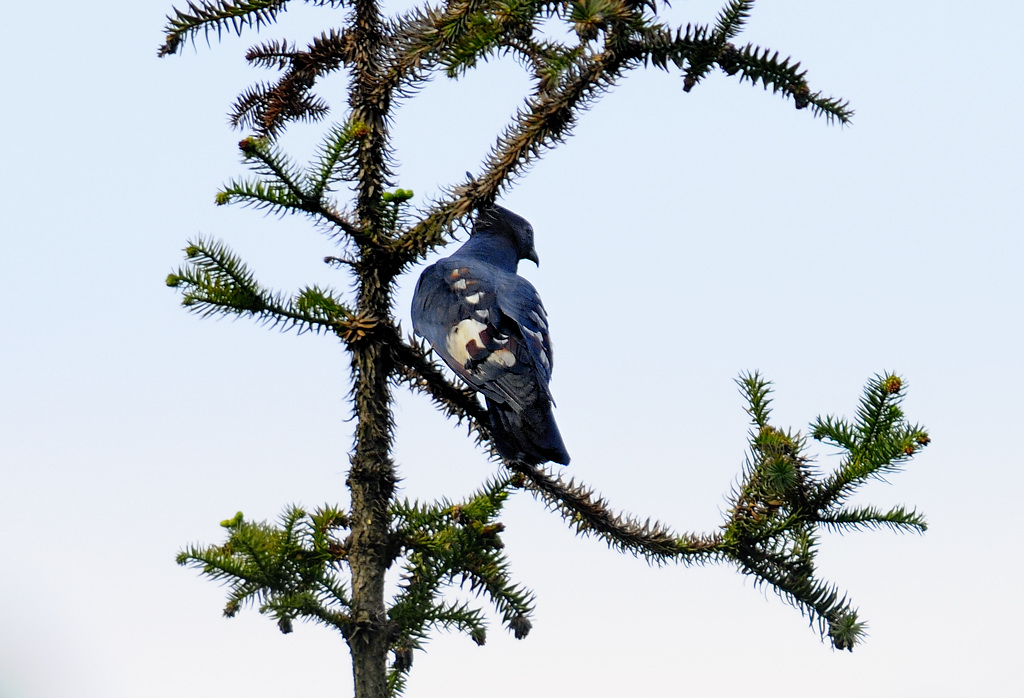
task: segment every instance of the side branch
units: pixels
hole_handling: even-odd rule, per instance
[[[835,586],[817,578],[815,560],[820,525],[839,532],[884,527],[899,531],[923,531],[926,523],[920,514],[898,507],[886,513],[873,507],[843,509],[840,504],[857,486],[878,473],[897,469],[914,451],[928,444],[927,434],[919,427],[907,425],[898,407],[902,386],[900,378],[890,375],[878,377],[868,385],[857,423],[848,426],[836,418],[817,421],[815,437],[838,442],[855,432],[864,435],[858,451],[873,454],[873,463],[857,454],[830,477],[820,478],[802,453],[805,443],[801,436],[770,425],[770,385],[755,373],[739,380],[756,428],[751,434],[751,457],[731,498],[732,505],[718,533],[678,535],[659,522],[645,521],[611,511],[607,500],[574,479],[567,482],[544,469],[517,461],[502,461],[520,479],[513,483],[531,490],[583,535],[596,535],[617,550],[630,552],[658,565],[672,561],[685,564],[730,561],[809,616],[838,649],[851,649],[863,637],[865,628],[849,600]],[[395,352],[401,379],[429,394],[451,416],[468,420],[479,441],[489,443],[488,416],[471,392],[451,385],[421,347],[402,344]]]
[[[351,121],[332,130],[321,146],[320,156],[308,172],[299,171],[267,138],[247,137],[238,143],[247,165],[259,176],[256,180],[232,180],[216,196],[217,205],[238,203],[274,213],[305,213],[340,231],[358,245],[376,248],[376,241],[359,226],[339,211],[328,196],[329,188],[338,181],[346,179],[350,174],[344,161],[354,148],[363,130],[358,122]]]
[[[622,61],[609,52],[581,57],[576,69],[560,89],[530,98],[498,141],[484,164],[484,174],[456,188],[448,199],[440,202],[416,224],[395,241],[394,251],[401,256],[403,264],[409,264],[432,249],[446,242],[444,234],[455,222],[468,215],[481,205],[493,202],[509,181],[522,172],[547,149],[564,140],[575,120],[576,113],[581,110],[600,93],[610,87],[622,66]]]
[[[253,275],[224,244],[200,239],[186,247],[187,265],[166,277],[167,285],[181,290],[183,306],[203,316],[222,314],[249,315],[266,324],[277,325],[283,322],[287,328],[297,328],[300,333],[304,331],[331,331],[345,339],[365,324],[365,318],[360,314],[355,313],[328,290],[314,286],[306,287],[289,299],[265,289],[256,282]]]
[[[426,74],[441,62],[444,51],[466,36],[474,28],[469,19],[486,5],[487,0],[449,0],[442,12],[428,7],[414,9],[391,24],[391,31],[394,38],[385,61],[386,66],[378,87],[381,93],[389,97],[397,92],[409,91],[426,79]]]
[[[277,14],[285,9],[289,0],[201,0],[197,3],[188,0],[189,11],[174,9],[174,15],[167,18],[165,43],[158,51],[159,57],[177,53],[187,38],[194,38],[201,30],[208,39],[210,31],[215,31],[219,39],[224,29],[229,29],[240,35],[244,27],[250,27],[258,29],[275,21]]]
[[[597,535],[615,549],[632,552],[654,563],[662,563],[674,560],[686,563],[705,562],[724,557],[725,547],[720,535],[678,535],[659,522],[648,520],[642,523],[635,518],[613,512],[605,499],[583,484],[571,479],[568,483],[541,468],[518,461],[505,461],[505,466],[528,479],[527,487],[539,495],[551,509],[559,512],[565,520],[572,523],[578,533]]]
[[[264,67],[286,70],[275,84],[258,84],[240,95],[233,108],[230,121],[234,127],[255,129],[263,136],[273,138],[284,130],[289,123],[297,120],[318,121],[328,113],[330,105],[310,93],[317,80],[352,62],[353,56],[353,44],[347,32],[331,30],[314,39],[303,52],[283,41],[272,41],[250,49],[245,56],[250,63]]]
[[[478,181],[479,193],[485,197],[496,196],[507,183],[525,170],[545,151],[563,141],[569,134],[579,112],[587,108],[591,102],[612,85],[625,66],[624,58],[612,50],[598,53],[585,54],[568,70],[561,86],[543,95],[529,98],[525,109],[519,111],[513,123],[499,139],[484,165],[484,172]]]
[[[792,98],[797,109],[810,108],[815,116],[823,116],[829,121],[836,120],[847,125],[854,115],[847,102],[824,96],[819,92],[812,92],[806,80],[806,71],[800,70],[800,63],[791,63],[789,58],[780,59],[778,52],[750,44],[740,48],[726,40],[733,32],[726,27],[730,23],[723,18],[723,24],[713,31],[703,26],[694,27],[688,26],[685,31],[671,29],[665,25],[655,24],[645,27],[622,50],[666,70],[670,62],[684,71],[683,91],[689,92],[707,76],[716,66],[730,76],[739,75],[740,81],[747,80],[756,85],[761,82],[765,88]]]

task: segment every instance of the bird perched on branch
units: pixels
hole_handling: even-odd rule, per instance
[[[422,271],[412,303],[412,319],[415,332],[426,339],[458,376],[485,396],[494,442],[503,458],[535,464],[550,461],[568,465],[570,459],[551,412],[553,401],[549,388],[552,366],[552,352],[546,314],[535,287],[517,274],[518,260],[528,259],[539,265],[532,226],[526,220],[501,206],[492,205],[479,210],[470,239],[449,257],[441,260]]]

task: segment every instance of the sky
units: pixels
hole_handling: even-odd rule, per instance
[[[1024,382],[1022,187],[1024,86],[1019,72],[1024,3],[782,1],[758,4],[741,38],[801,60],[813,89],[848,99],[856,113],[851,127],[833,126],[771,93],[719,73],[685,94],[679,74],[636,70],[584,115],[568,142],[536,164],[502,201],[534,224],[541,264],[520,270],[541,290],[554,335],[556,416],[573,461],[564,473],[596,487],[615,507],[689,531],[714,531],[743,462],[749,425],[734,379],[756,369],[775,383],[775,423],[802,431],[819,414],[853,415],[864,384],[876,373],[895,370],[907,380],[907,417],[928,427],[934,441],[899,474],[865,488],[857,503],[916,507],[931,524],[925,536],[875,532],[823,537],[820,574],[847,592],[869,625],[869,638],[852,653],[832,651],[797,611],[728,567],[654,567],[574,534],[527,493],[508,503],[504,539],[515,577],[538,595],[533,632],[517,642],[493,619],[488,644],[443,633],[416,655],[407,695],[426,698],[465,694],[774,696],[919,696],[1008,695],[1019,686],[1021,547],[1017,539]],[[347,291],[350,280],[321,261],[336,248],[306,220],[213,205],[218,186],[244,173],[226,113],[239,91],[274,74],[247,67],[243,51],[264,38],[307,40],[338,21],[336,11],[299,5],[261,35],[226,36],[167,59],[155,57],[170,0],[105,3],[14,3],[0,28],[4,82],[0,186],[0,551],[0,698],[351,695],[350,661],[342,639],[306,623],[287,636],[253,610],[223,619],[223,590],[173,561],[181,547],[222,540],[220,522],[240,510],[253,519],[274,519],[287,504],[344,503],[350,437],[345,351],[330,337],[281,333],[245,320],[203,320],[185,311],[164,278],[181,264],[186,241],[200,235],[226,241],[266,285],[289,292],[315,282]],[[458,82],[438,79],[397,111],[394,128],[399,180],[422,204],[479,164],[530,86],[522,68],[508,59],[492,61]],[[497,468],[423,398],[398,391],[396,453],[403,497],[422,499],[469,494]],[[680,0],[666,15],[677,24],[713,21],[719,2]],[[301,160],[324,126],[298,128],[282,141]],[[403,278],[396,308],[405,331],[415,269]],[[835,462],[831,449],[812,442],[810,451],[824,469]],[[341,109],[344,84],[324,85]]]

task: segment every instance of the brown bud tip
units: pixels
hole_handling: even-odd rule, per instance
[[[901,390],[902,382],[898,376],[889,376],[884,380],[883,386],[887,394],[896,394]]]
[[[239,142],[238,146],[244,156],[248,158],[254,157],[257,153],[258,140],[253,137],[246,137]]]
[[[516,639],[524,639],[532,628],[532,624],[526,616],[521,615],[517,615],[509,621],[509,626],[513,633]]]
[[[805,109],[810,103],[811,95],[809,87],[805,83],[801,83],[789,85],[788,90],[792,95],[797,109]]]
[[[395,660],[393,666],[396,671],[402,672],[410,668],[413,662],[413,649],[409,647],[395,647],[393,650],[395,656]]]

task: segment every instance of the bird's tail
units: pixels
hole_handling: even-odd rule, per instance
[[[549,461],[569,465],[570,459],[547,400],[534,405],[529,409],[518,412],[507,404],[497,402],[487,398],[487,405],[491,419],[492,435],[496,446],[502,457],[511,460],[519,460],[535,465]]]

